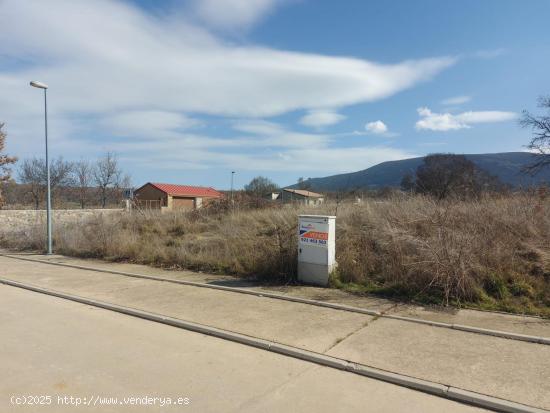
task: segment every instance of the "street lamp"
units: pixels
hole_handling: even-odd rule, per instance
[[[52,232],[51,209],[51,196],[50,173],[50,167],[48,153],[48,139],[47,116],[47,92],[48,86],[42,82],[36,81],[31,81],[30,84],[33,88],[34,87],[44,90],[44,102],[45,136],[46,157],[45,161],[46,163],[47,179],[47,254],[52,254]]]
[[[231,204],[233,204],[233,191],[234,177],[235,171],[232,171],[231,174]]]

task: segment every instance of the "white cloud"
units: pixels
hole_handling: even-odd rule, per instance
[[[516,119],[518,115],[514,112],[494,111],[468,111],[455,116],[459,119],[459,120],[467,124],[480,123],[491,123],[507,121]]]
[[[313,147],[290,150],[283,152],[277,159],[270,155],[262,155],[252,159],[237,155],[229,160],[229,164],[237,164],[239,168],[244,170],[303,171],[314,172],[319,175],[355,171],[367,168],[384,161],[396,160],[415,157],[415,154],[399,149],[382,146],[372,146],[368,147],[332,148],[319,148]]]
[[[422,119],[416,122],[416,128],[422,130],[422,129],[438,131],[444,131],[468,128],[469,126],[460,121],[453,115],[449,113],[440,114],[431,112],[431,110],[427,108],[418,108],[418,113]]]
[[[274,122],[271,122],[259,119],[253,119],[251,120],[242,120],[234,121],[231,127],[235,130],[251,134],[264,135],[271,135],[280,134],[284,132],[284,128],[280,125]]]
[[[190,133],[183,131],[174,136],[159,140],[152,137],[136,141],[129,139],[112,144],[110,148],[120,153],[135,166],[146,167],[153,164],[156,168],[181,169],[199,169],[222,168],[255,171],[308,171],[315,174],[334,173],[363,169],[383,161],[407,158],[416,156],[406,151],[386,146],[358,146],[342,148],[335,147],[334,143],[340,138],[340,134],[306,134],[292,131],[277,123],[260,120],[241,120],[233,122],[233,129],[239,132],[244,132],[245,136],[233,136],[226,138],[214,138],[207,135]]]
[[[466,95],[460,95],[462,96],[457,96],[448,98],[441,101],[442,104],[448,106],[456,105],[460,105],[469,102],[471,99],[471,97]]]
[[[105,117],[101,122],[102,126],[112,133],[121,136],[142,136],[159,138],[177,130],[185,129],[200,125],[200,121],[188,117],[179,113],[151,110],[138,110],[134,111],[124,111]]]
[[[235,169],[251,171],[306,171],[319,175],[354,171],[367,168],[384,161],[410,158],[418,155],[402,150],[384,146],[367,146],[343,148],[338,148],[310,145],[306,147],[274,149],[252,154],[229,150],[212,152],[210,148],[200,147],[187,147],[180,142],[175,141],[170,145],[166,142],[154,141],[136,151],[134,146],[128,147],[134,151],[127,156],[136,165],[151,165],[157,168],[162,167],[172,169],[207,169],[211,168],[224,169]],[[124,151],[124,147],[118,149]]]
[[[296,147],[303,148],[313,146],[318,146],[326,147],[329,143],[330,139],[332,135],[300,133],[288,130],[281,125],[276,123],[263,120],[251,119],[253,120],[241,120],[233,123],[233,129],[253,136],[249,136],[245,139],[251,140],[253,146],[274,147],[285,147],[289,148]]]
[[[316,111],[383,99],[428,80],[455,63],[455,58],[445,56],[383,64],[362,59],[278,50],[245,43],[227,42],[198,25],[191,13],[148,14],[130,2],[109,0],[80,1],[62,0],[0,0],[0,54],[2,61],[0,72],[0,112],[10,134],[8,151],[22,157],[42,154],[42,123],[43,109],[40,91],[28,86],[29,80],[39,80],[49,84],[48,96],[49,128],[53,154],[77,158],[83,155],[92,157],[105,150],[121,150],[121,159],[161,160],[156,166],[177,163],[178,169],[228,166],[250,169],[331,171],[360,169],[381,161],[410,156],[407,152],[385,147],[364,147],[336,148],[335,135],[298,133],[273,123],[254,119],[279,115],[297,110]],[[231,137],[225,130],[220,138],[188,131],[204,114],[244,119],[233,126],[240,134]],[[270,11],[258,5],[257,11],[232,26],[252,24]]]
[[[302,125],[318,128],[334,125],[342,121],[347,117],[333,110],[326,110],[311,110],[299,120]]]
[[[32,63],[3,73],[0,77],[0,110],[32,99],[28,81],[35,78],[50,84],[50,95],[56,102],[52,109],[67,112],[108,112],[137,109],[146,105],[157,110],[236,116],[272,116],[295,110],[325,107],[337,107],[382,99],[429,79],[455,62],[454,58],[444,57],[405,61],[394,64],[381,64],[359,59],[275,50],[269,48],[228,44],[186,20],[175,21],[168,17],[152,17],[125,3],[103,0],[91,2],[77,2],[65,0],[39,1],[25,1],[5,0],[0,3],[2,22],[0,29],[0,54],[3,58]]]
[[[478,58],[485,59],[492,59],[503,55],[507,53],[507,49],[503,48],[496,48],[498,49],[484,50],[480,50],[474,53],[473,56]]]
[[[276,7],[288,2],[285,0],[194,0],[192,4],[195,13],[206,23],[218,28],[224,29],[243,28],[247,28],[255,24],[263,18]]]
[[[446,131],[470,128],[472,124],[483,123],[492,123],[512,120],[516,118],[517,114],[512,112],[496,111],[471,111],[458,114],[444,113],[434,113],[428,107],[424,107],[417,110],[421,118],[416,124],[416,128],[420,130]]]
[[[365,125],[365,129],[369,132],[375,134],[381,135],[386,133],[388,132],[388,128],[386,124],[380,120],[370,122]]]

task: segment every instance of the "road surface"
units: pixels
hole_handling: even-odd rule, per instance
[[[9,286],[0,285],[0,329],[2,336],[0,343],[0,412],[74,412],[83,411],[106,412],[162,411],[169,412],[377,412],[479,412],[483,410],[394,385],[208,336]],[[30,396],[44,396],[33,401],[51,404],[29,405]]]

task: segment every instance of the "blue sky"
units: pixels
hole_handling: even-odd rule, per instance
[[[550,5],[546,0],[515,1],[509,0],[416,1],[243,0],[133,1],[5,0],[0,2],[0,117],[8,132],[8,150],[21,158],[43,155],[42,102],[39,90],[28,87],[28,81],[36,79],[49,84],[51,153],[73,160],[94,158],[107,151],[115,151],[136,186],[151,181],[205,185],[223,189],[229,186],[231,170],[236,171],[236,187],[240,187],[257,175],[266,175],[282,186],[294,183],[298,177],[315,177],[360,170],[380,162],[439,152],[476,153],[524,150],[530,132],[519,128],[516,117],[525,109],[536,111],[537,96],[550,93],[550,30],[547,23]]]

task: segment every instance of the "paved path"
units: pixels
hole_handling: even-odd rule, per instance
[[[24,253],[19,256],[51,262],[88,266],[101,269],[130,272],[161,277],[176,280],[181,280],[270,292],[290,296],[336,303],[379,311],[389,314],[401,315],[433,321],[477,327],[550,338],[550,320],[542,318],[491,312],[463,309],[428,307],[406,304],[399,304],[390,300],[372,296],[359,296],[335,289],[320,288],[308,286],[267,286],[229,276],[182,270],[169,270],[136,264],[120,263],[112,263],[94,259],[81,259],[58,255],[48,256]]]
[[[290,302],[227,292],[126,277],[112,274],[67,268],[0,257],[0,276],[6,278],[72,294],[141,309],[285,344],[331,355],[378,368],[542,408],[550,409],[550,346],[511,340],[381,318],[377,319],[360,314]]]
[[[0,285],[0,326],[2,333],[0,344],[0,412],[56,412],[65,411],[122,412],[151,411],[176,412],[379,412],[450,412],[475,413],[483,410],[397,386],[215,338],[12,287]],[[90,406],[58,405],[58,396],[96,402],[96,397],[107,398],[116,397],[118,402],[130,397],[152,397],[189,399],[187,405],[169,406],[102,405]],[[52,395],[52,404],[48,406],[15,406],[10,404],[10,396]]]

